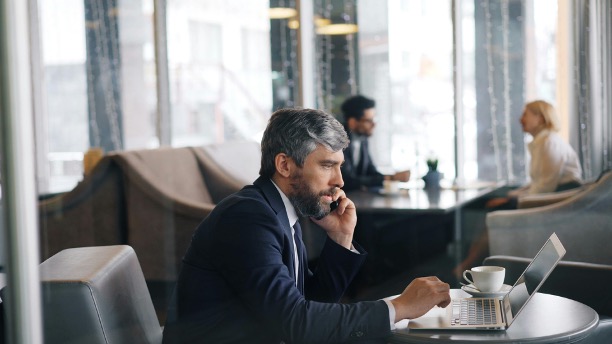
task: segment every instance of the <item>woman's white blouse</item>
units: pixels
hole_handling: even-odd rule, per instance
[[[577,155],[570,145],[566,142],[556,133],[549,130],[543,130],[534,137],[533,141],[528,144],[528,149],[531,155],[530,172],[531,182],[527,191],[528,194],[536,194],[550,192],[554,192],[558,185],[574,181],[578,182],[582,182],[582,170]]]

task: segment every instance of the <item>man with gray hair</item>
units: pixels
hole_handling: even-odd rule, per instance
[[[223,200],[197,228],[184,259],[164,331],[164,343],[334,343],[383,339],[389,336],[396,321],[420,317],[436,305],[446,307],[450,300],[449,285],[433,277],[415,278],[396,299],[343,304],[337,303],[365,259],[367,253],[352,239],[357,217],[355,206],[342,190],[343,182],[340,167],[344,159],[342,150],[348,146],[348,138],[341,124],[326,112],[307,109],[281,109],[272,114],[263,136],[260,176],[255,182]],[[310,271],[298,220],[299,215],[308,217],[326,231],[327,239],[315,270]]]

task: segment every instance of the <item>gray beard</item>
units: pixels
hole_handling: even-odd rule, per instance
[[[327,193],[335,194],[335,191],[327,192],[322,192],[318,194],[314,193],[303,180],[301,173],[293,178],[291,185],[293,189],[292,194],[288,197],[294,207],[300,216],[311,217],[319,220],[326,216],[331,212],[330,205],[321,202],[321,196]]]
[[[288,197],[294,207],[300,216],[312,217],[319,220],[326,216],[330,213],[329,205],[322,204],[320,201],[320,197],[310,192],[310,190],[305,190],[301,186],[294,194]]]

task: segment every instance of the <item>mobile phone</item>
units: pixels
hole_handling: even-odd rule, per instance
[[[338,200],[334,201],[333,200],[330,204],[330,211],[334,211],[338,206]]]

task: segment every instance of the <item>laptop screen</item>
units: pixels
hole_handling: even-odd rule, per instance
[[[506,296],[503,302],[507,319],[507,327],[512,322],[528,301],[537,291],[545,280],[555,267],[559,261],[565,254],[565,250],[554,232],[520,277]]]

